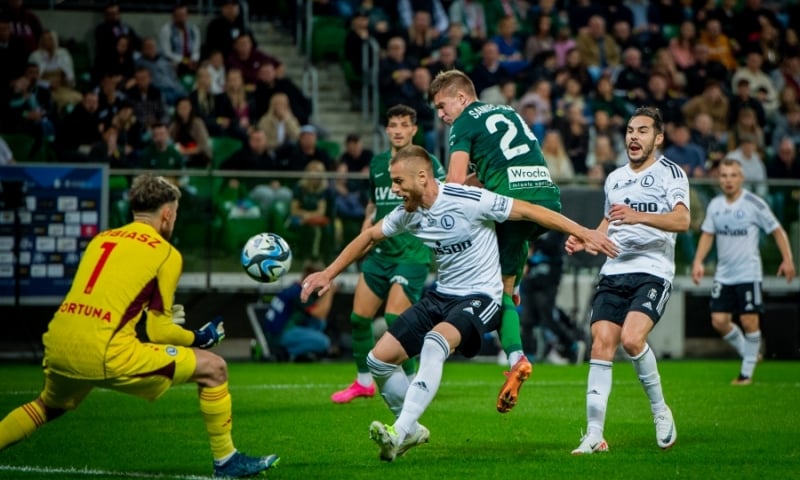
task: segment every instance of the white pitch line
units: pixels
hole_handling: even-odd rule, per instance
[[[63,475],[72,475],[107,478],[111,477],[128,478],[153,479],[164,480],[168,479],[185,480],[210,480],[211,476],[153,474],[141,472],[135,472],[115,471],[92,469],[86,467],[82,468],[78,468],[72,467],[68,468],[35,466],[26,466],[0,465],[0,472],[10,472],[60,476]]]

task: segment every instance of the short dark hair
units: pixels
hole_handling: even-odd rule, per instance
[[[351,133],[346,136],[345,143],[354,143],[360,141],[360,137],[359,134],[355,133]]]
[[[386,113],[386,117],[387,123],[390,118],[397,117],[403,117],[407,116],[410,117],[412,124],[417,125],[417,114],[416,110],[409,106],[402,104],[396,104],[388,109]]]
[[[647,117],[653,119],[654,123],[654,128],[657,134],[664,134],[664,124],[662,115],[659,109],[655,107],[649,106],[643,106],[636,109],[631,116],[631,119],[638,116],[642,116]]]

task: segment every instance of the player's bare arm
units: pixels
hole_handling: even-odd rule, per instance
[[[331,283],[333,279],[351,264],[363,256],[369,249],[372,245],[377,243],[386,238],[382,231],[383,220],[381,220],[371,227],[363,231],[344,248],[334,261],[323,270],[312,274],[306,277],[302,285],[301,299],[304,303],[309,298],[310,294],[318,290],[318,295],[324,295],[331,287]]]
[[[361,231],[364,231],[372,226],[375,218],[377,208],[375,203],[370,199],[367,204],[365,208],[365,216],[364,220],[362,224]]]
[[[613,204],[609,210],[607,218],[610,223],[623,224],[641,224],[653,227],[668,232],[678,233],[688,231],[691,219],[689,209],[683,204],[676,205],[672,211],[668,213],[662,214],[649,213],[636,211],[627,205],[621,204]]]
[[[585,250],[585,244],[578,238],[572,235],[569,235],[565,243],[565,251],[570,255],[580,252]],[[607,235],[608,227],[608,221],[604,218],[595,230],[603,234],[603,235]]]
[[[786,231],[781,227],[777,227],[772,233],[780,252],[782,256],[782,261],[778,268],[777,276],[785,276],[787,283],[790,283],[796,274],[796,270],[794,264],[793,257]]]
[[[610,257],[616,257],[618,253],[618,248],[607,236],[604,232],[587,228],[558,213],[543,207],[519,200],[514,199],[508,220],[526,220],[535,222],[544,227],[553,230],[557,230],[569,234],[583,245],[583,249],[592,254],[602,253]]]
[[[448,170],[446,178],[446,182],[463,184],[467,181],[470,159],[468,152],[459,151],[451,153],[448,166]]]
[[[696,253],[693,261],[692,272],[692,279],[695,284],[699,284],[704,274],[704,267],[703,262],[710,251],[712,247],[714,239],[714,235],[706,232],[702,232],[697,247]]]

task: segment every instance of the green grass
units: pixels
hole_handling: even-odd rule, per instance
[[[349,363],[315,364],[229,364],[234,411],[234,438],[238,448],[252,454],[279,453],[282,464],[267,476],[272,479],[556,479],[595,478],[599,479],[700,478],[706,479],[797,478],[800,461],[800,365],[796,362],[766,362],[758,365],[756,383],[746,388],[728,385],[739,369],[736,362],[662,362],[660,366],[666,397],[674,413],[679,435],[675,447],[663,452],[656,445],[648,403],[628,362],[616,363],[606,427],[610,453],[579,457],[568,454],[578,443],[585,421],[584,397],[587,367],[536,366],[531,380],[523,388],[521,402],[510,414],[496,414],[494,403],[502,378],[500,367],[490,364],[448,362],[440,391],[421,421],[431,429],[431,440],[389,465],[378,461],[377,448],[368,438],[368,424],[373,420],[391,421],[390,414],[379,398],[342,405],[331,404],[329,395],[352,380],[353,368]],[[79,409],[42,428],[31,438],[0,453],[0,478],[7,479],[198,478],[210,474],[210,453],[193,386],[180,386],[153,404],[113,392],[94,391]],[[0,365],[0,415],[33,398],[41,385],[41,372],[32,365]],[[94,473],[68,473],[63,470],[84,468]],[[35,469],[27,474],[22,467]]]

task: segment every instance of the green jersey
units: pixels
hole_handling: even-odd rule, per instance
[[[387,151],[374,156],[370,163],[370,193],[372,201],[376,207],[375,221],[377,222],[402,203],[402,199],[392,192],[392,182],[389,172],[389,163],[392,156],[391,151]],[[431,251],[415,237],[407,232],[400,235],[385,239],[374,248],[371,253],[380,255],[385,259],[394,263],[431,264]],[[446,174],[440,162],[435,156],[431,155],[433,161],[434,173],[439,180],[444,180]]]
[[[478,178],[485,188],[493,192],[535,203],[560,201],[560,191],[551,178],[538,140],[520,115],[511,106],[486,104],[482,102],[473,102],[457,117],[452,126],[449,140],[451,152],[460,151],[468,153]]]

